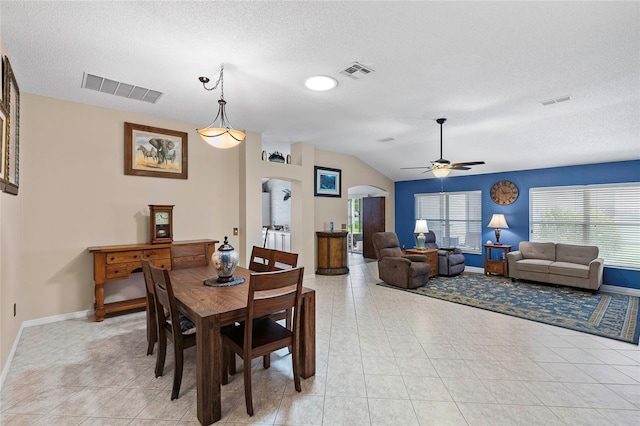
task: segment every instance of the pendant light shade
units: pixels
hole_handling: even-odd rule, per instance
[[[212,123],[209,124],[206,128],[197,130],[203,140],[211,146],[224,149],[236,146],[245,140],[246,134],[241,131],[233,129],[227,118],[225,108],[227,103],[224,99],[224,92],[223,67],[221,65],[220,76],[216,85],[212,88],[207,88],[206,85],[210,80],[206,77],[200,77],[199,79],[205,89],[210,91],[216,89],[220,84],[221,88],[221,97],[218,101],[219,107],[218,112]]]

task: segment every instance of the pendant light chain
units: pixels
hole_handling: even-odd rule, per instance
[[[221,65],[220,73],[219,78],[214,86],[211,88],[206,87],[206,83],[208,83],[209,81],[208,77],[205,82],[201,79],[203,86],[206,90],[211,91],[216,90],[220,84],[221,90],[221,99],[224,99],[224,81],[223,79],[224,65]]]

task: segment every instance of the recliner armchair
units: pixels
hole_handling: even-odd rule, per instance
[[[425,232],[426,242],[426,248],[438,249],[438,274],[445,276],[454,276],[463,272],[465,268],[465,258],[460,249],[455,247],[453,251],[449,250],[440,249],[436,241],[436,237],[434,231]]]
[[[397,235],[393,232],[381,232],[373,235],[372,240],[375,252],[378,262],[379,278],[388,284],[403,288],[413,288],[420,287],[426,284],[429,278],[429,272],[430,268],[426,256],[420,255],[402,255]]]

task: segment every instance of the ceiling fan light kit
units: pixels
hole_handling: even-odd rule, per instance
[[[485,164],[485,161],[464,162],[451,164],[450,161],[443,158],[443,148],[442,125],[446,122],[446,118],[439,118],[435,121],[440,125],[440,157],[437,161],[432,161],[430,166],[413,167],[403,168],[404,169],[427,169],[422,173],[432,172],[435,177],[443,178],[448,176],[452,170],[470,170],[469,166]]]

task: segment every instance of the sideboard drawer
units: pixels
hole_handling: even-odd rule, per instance
[[[165,259],[170,259],[171,257],[171,249],[167,248],[163,248],[161,249],[144,250],[144,257],[150,260]]]
[[[202,255],[203,257],[206,253],[206,244],[193,244],[191,245],[184,245],[171,247],[171,254],[173,258],[185,257]]]
[[[106,279],[123,279],[128,277],[129,273],[128,264],[117,264],[115,265],[110,265],[106,267]]]
[[[108,253],[106,257],[106,264],[115,264],[133,262],[139,262],[143,254],[143,250],[138,250],[134,251],[128,251],[120,252]]]

